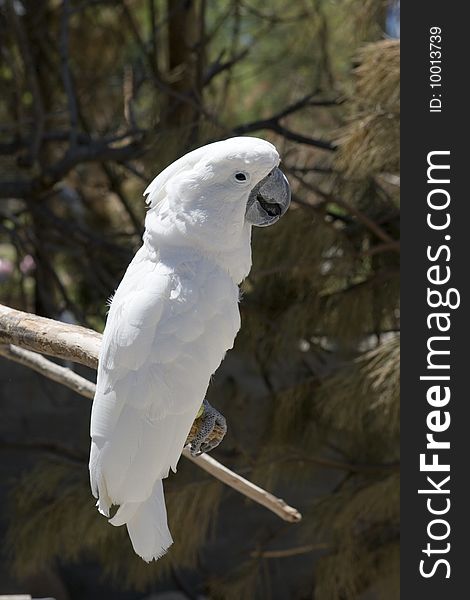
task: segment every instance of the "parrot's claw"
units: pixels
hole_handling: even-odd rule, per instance
[[[190,444],[190,451],[192,456],[198,456],[203,453],[207,453],[219,445],[225,435],[227,428],[226,419],[216,409],[212,407],[206,399],[203,402],[204,409],[200,418],[199,416],[200,425],[196,434]]]

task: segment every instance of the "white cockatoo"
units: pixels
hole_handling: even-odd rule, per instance
[[[239,285],[251,269],[251,233],[253,225],[266,226],[276,222],[288,208],[290,201],[289,183],[278,167],[280,160],[276,147],[260,138],[236,137],[199,148],[177,160],[156,177],[145,191],[148,206],[142,245],[130,264],[112,300],[103,336],[91,422],[90,480],[100,513],[109,517],[111,505],[120,506],[109,522],[117,527],[126,524],[135,552],[147,561],[161,557],[173,542],[168,528],[162,481],[176,467],[192,424],[204,403],[203,424],[190,449],[195,455],[212,447],[206,440],[214,425],[225,426],[224,418],[204,400],[209,381],[233,343],[240,326]]]

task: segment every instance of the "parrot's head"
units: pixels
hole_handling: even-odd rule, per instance
[[[279,168],[280,157],[275,147],[270,143],[262,139],[249,137],[237,137],[208,145],[199,150],[207,150],[195,168],[196,178],[200,183],[198,190],[208,190],[208,197],[225,207],[233,215],[241,216],[246,224],[264,227],[274,224],[288,209],[291,196],[289,184],[286,177]],[[213,205],[211,201],[210,208],[212,215]]]
[[[291,195],[288,181],[279,168],[280,157],[275,147],[265,140],[251,137],[236,137],[204,146],[185,155],[166,168],[150,185],[145,192],[150,209],[147,221],[147,227],[151,224],[150,213],[156,213],[160,221],[165,220],[170,225],[191,240],[204,240],[204,244],[221,245],[227,248],[236,246],[252,225],[263,227],[274,223],[288,210]]]
[[[207,226],[212,219],[219,228],[226,223],[233,223],[242,220],[251,225],[265,227],[276,222],[288,209],[291,195],[288,181],[278,166],[280,161],[278,152],[273,145],[262,139],[250,137],[237,137],[219,142],[212,143],[192,151],[176,161],[159,174],[144,192],[151,208],[156,208],[167,200],[180,211],[180,215],[192,215],[196,224],[203,221]]]

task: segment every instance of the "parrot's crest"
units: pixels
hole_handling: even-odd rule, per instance
[[[150,209],[147,214],[144,242],[155,260],[162,260],[162,256],[157,254],[163,247],[196,249],[229,272],[233,280],[238,284],[248,273],[251,267],[251,235],[252,223],[245,217],[251,191],[277,167],[280,159],[275,147],[265,140],[249,137],[238,137],[213,143],[193,151],[176,161],[155,178],[145,192]]]
[[[151,209],[164,199],[168,182],[183,172],[192,170],[197,163],[204,159],[208,160],[215,159],[220,163],[225,159],[233,158],[239,155],[249,162],[259,160],[263,155],[267,156],[268,162],[272,160],[271,168],[279,163],[279,156],[274,146],[267,141],[251,137],[236,137],[203,146],[188,153],[174,162],[162,171],[148,186],[144,191],[145,201]]]

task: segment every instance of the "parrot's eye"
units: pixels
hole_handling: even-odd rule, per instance
[[[234,176],[235,180],[240,183],[244,183],[248,181],[249,180],[249,176],[248,173],[244,172],[236,172]]]

